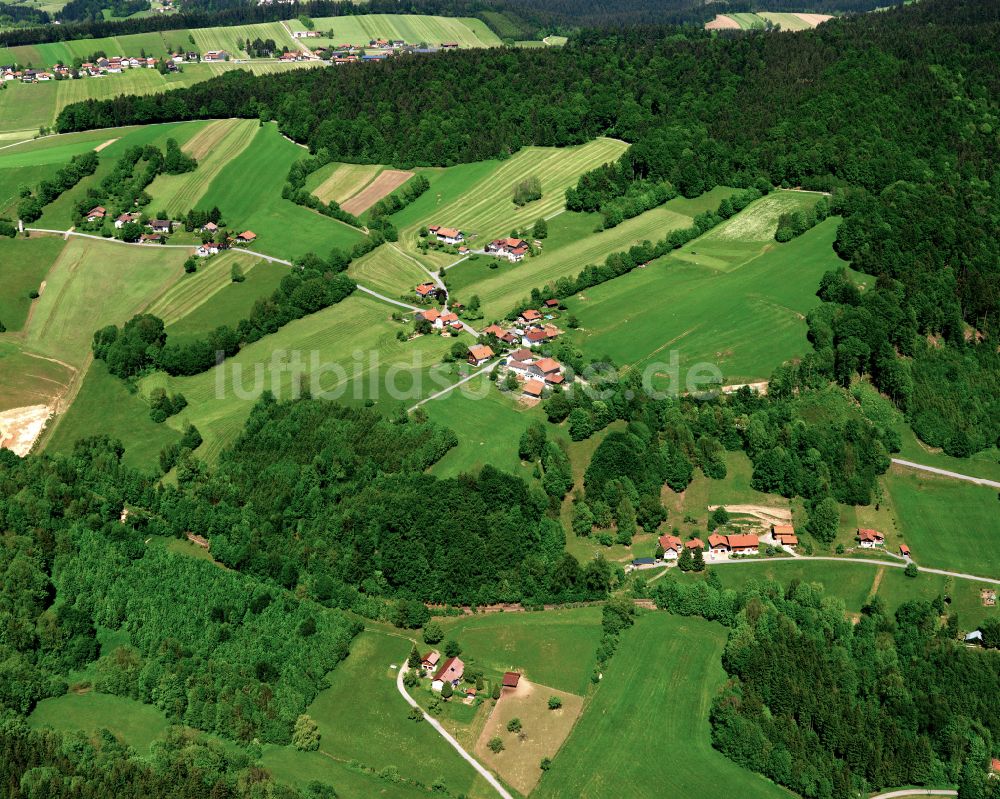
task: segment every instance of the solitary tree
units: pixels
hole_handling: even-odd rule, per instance
[[[493,753],[498,754],[505,749],[504,743],[500,737],[495,736],[488,742],[488,746]]]
[[[560,697],[554,695],[549,698],[548,702],[548,706],[550,710],[556,710],[562,707],[562,701]]]
[[[319,748],[320,735],[317,724],[308,714],[302,714],[297,719],[295,723],[292,735],[292,743],[297,749],[305,751],[313,751]]]
[[[444,636],[443,629],[439,622],[431,621],[425,625],[423,632],[423,638],[424,642],[432,645],[440,642]]]
[[[441,693],[441,697],[446,700],[451,698],[454,694],[454,690],[451,682],[445,681],[442,687]]]
[[[522,723],[519,718],[515,717],[510,720],[507,724],[507,732],[517,733],[521,732],[522,728]]]

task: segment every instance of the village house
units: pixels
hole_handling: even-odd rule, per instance
[[[514,345],[518,340],[517,336],[494,323],[483,329],[482,335],[491,335],[501,342],[510,345]]]
[[[151,233],[149,234],[142,234],[140,238],[140,244],[158,244],[162,242],[163,238],[160,233]]]
[[[121,214],[115,219],[114,226],[117,230],[122,228],[127,224],[133,222],[138,222],[141,217],[141,213],[130,213],[126,212]]]
[[[462,324],[457,315],[453,312],[448,311],[441,315],[438,320],[440,328],[447,326],[453,329],[462,330]]]
[[[772,526],[771,530],[774,540],[779,544],[783,546],[795,547],[799,544],[793,525],[785,525],[777,524]]]
[[[477,367],[482,365],[494,357],[496,355],[489,346],[483,345],[474,345],[469,348],[468,362],[472,365]]]
[[[685,543],[685,547],[693,552],[695,550],[704,550],[704,542],[699,538],[695,538]]]
[[[498,257],[505,258],[512,263],[521,261],[528,252],[528,243],[522,239],[516,238],[506,238],[495,240],[489,243],[486,248],[486,253]]]
[[[759,541],[757,536],[752,534],[743,534],[723,535],[714,532],[709,538],[710,551],[714,555],[751,555],[758,554]]]
[[[213,50],[205,53],[202,58],[203,61],[210,62],[224,61],[228,57],[228,53],[222,50],[218,51]]]
[[[198,257],[209,257],[219,253],[219,247],[214,244],[203,244],[197,248],[195,252]]]
[[[236,237],[236,242],[239,244],[249,244],[254,242],[257,236],[253,232],[248,230],[241,233]]]
[[[542,315],[540,312],[534,309],[525,309],[518,317],[519,322],[525,325],[530,325],[541,321]]]
[[[421,660],[421,668],[428,676],[436,669],[440,660],[440,653],[436,651],[432,650],[424,655]]]
[[[218,227],[214,222],[209,222],[201,227],[200,232],[204,233],[208,233],[213,235],[218,232]]]
[[[522,388],[522,397],[529,399],[536,400],[541,398],[544,388],[544,383],[535,379],[526,380]]]
[[[438,225],[433,225],[428,228],[429,234],[435,236],[439,242],[447,244],[457,244],[465,239],[464,233],[458,229],[442,227]]]
[[[538,326],[531,326],[522,331],[521,339],[523,346],[530,347],[539,346],[561,335],[562,331],[554,325],[548,324]]]
[[[170,220],[152,219],[147,222],[147,226],[156,233],[170,233],[172,223]]]
[[[672,535],[664,535],[659,537],[658,542],[663,551],[662,560],[675,560],[679,558],[683,543],[680,538]]]
[[[459,657],[452,657],[445,661],[434,676],[432,684],[432,689],[440,692],[445,682],[451,683],[453,687],[459,684],[464,674],[464,663]]]
[[[557,361],[551,358],[533,359],[533,355],[530,351],[522,349],[514,352],[509,355],[505,366],[520,378],[526,380],[537,380],[549,385],[557,385],[563,383],[565,379],[562,365]]]
[[[436,295],[437,287],[433,282],[426,282],[416,286],[415,291],[419,297],[427,299],[426,298],[432,295]]]
[[[86,218],[87,222],[93,222],[103,220],[106,215],[106,209],[101,206],[96,206],[89,211]]]
[[[544,301],[544,306],[548,309],[557,309],[559,305],[559,299],[551,298]]]
[[[444,324],[440,322],[441,312],[436,308],[431,308],[424,311],[417,312],[416,316],[425,320],[431,324],[432,326],[440,329]]]
[[[859,528],[857,532],[857,538],[861,548],[872,548],[884,546],[885,539],[883,534],[875,530],[867,528]]]

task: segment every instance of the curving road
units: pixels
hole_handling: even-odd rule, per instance
[[[892,458],[892,463],[902,466],[910,468],[953,478],[989,487],[1000,489],[1000,482],[984,478],[975,477],[914,462],[902,459]]]
[[[735,564],[764,563],[810,561],[829,561],[841,563],[858,563],[905,569],[908,563],[904,562],[897,563],[885,560],[870,558],[857,558],[826,556],[796,556],[792,558],[784,558],[780,559],[762,558],[728,559],[716,561],[706,561],[706,566],[713,566]],[[919,566],[920,572],[947,576],[979,582],[1000,585],[1000,579]]]
[[[871,797],[871,799],[896,799],[899,797],[922,796],[958,796],[958,791],[949,789],[926,789],[914,788],[912,789],[903,789],[890,792],[884,793]]]
[[[430,724],[460,755],[466,761],[492,786],[503,799],[515,799],[513,797],[494,776],[494,775],[467,752],[460,744],[438,721],[421,710],[424,720]],[[399,692],[410,706],[419,709],[418,703],[408,694],[403,683],[403,679],[408,669],[405,661],[401,666],[397,675],[396,684]]]

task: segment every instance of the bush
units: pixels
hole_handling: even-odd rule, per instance
[[[508,732],[515,733],[520,733],[522,729],[522,723],[520,719],[515,717],[510,720],[507,724],[506,728]]]
[[[444,638],[444,632],[440,623],[433,621],[429,621],[424,627],[422,638],[425,643],[433,645],[438,643]]]
[[[562,708],[562,701],[560,697],[556,696],[551,696],[548,701],[548,708],[551,710],[556,710]]]
[[[529,176],[515,185],[513,191],[513,201],[515,205],[522,206],[532,201],[540,199],[542,195],[540,179],[536,176]]]
[[[905,567],[904,574],[908,577],[913,578],[917,577],[919,572],[918,568],[916,564],[911,562]]]
[[[504,743],[501,738],[497,737],[493,737],[488,743],[490,750],[496,754],[498,754],[505,749]]]

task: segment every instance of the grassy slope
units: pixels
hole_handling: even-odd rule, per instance
[[[804,314],[818,302],[814,294],[821,275],[839,263],[831,247],[836,231],[836,220],[829,220],[786,245],[773,245],[765,255],[753,258],[739,268],[724,271],[693,265],[671,255],[653,263],[648,267],[586,291],[586,301],[577,296],[567,301],[568,308],[580,318],[582,330],[572,335],[584,351],[596,356],[608,355],[619,363],[643,369],[651,364],[668,362],[671,350],[679,353],[683,391],[687,370],[702,361],[720,367],[725,384],[766,378],[779,363],[808,349]],[[660,377],[658,387],[667,383]],[[662,365],[655,372],[667,371]]]
[[[475,246],[484,246],[491,239],[508,233],[513,228],[531,225],[537,218],[549,216],[564,208],[565,190],[576,182],[580,174],[619,157],[628,145],[618,140],[601,138],[580,147],[561,148],[526,147],[474,184],[467,185],[465,191],[450,203],[434,208],[433,212],[402,232],[402,240],[412,247],[420,225],[437,224],[460,228],[469,236],[475,236]],[[513,186],[519,181],[530,176],[539,177],[542,185],[542,198],[517,209],[512,201]]]
[[[220,171],[199,203],[203,207],[219,206],[227,223],[234,229],[252,229],[259,237],[254,246],[256,250],[288,259],[313,251],[325,257],[332,247],[348,249],[364,237],[360,231],[282,199],[280,195],[291,163],[305,156],[306,151],[281,136],[273,122],[259,128],[250,145]],[[251,182],[245,178],[249,175],[255,176]]]
[[[793,13],[767,12],[756,12],[758,16],[776,25],[780,25],[783,31],[796,31],[810,29],[812,25],[798,17]]]
[[[365,165],[341,163],[334,162],[326,165],[310,175],[306,182],[306,188],[324,202],[335,201],[341,204],[374,179],[383,168],[381,165]]]
[[[157,209],[164,208],[173,216],[178,216],[195,207],[201,207],[199,202],[217,175],[247,148],[254,139],[258,129],[258,121],[231,119],[210,123],[199,135],[189,142],[189,146],[197,148],[197,152],[202,152],[205,137],[211,137],[211,146],[207,153],[199,158],[198,167],[191,172],[178,175],[159,175],[147,189],[152,199],[151,206]]]
[[[585,694],[589,686],[594,654],[602,634],[600,608],[592,607],[537,613],[480,615],[445,621],[447,637],[460,641],[463,649],[463,659],[498,675],[507,670],[520,671],[533,682],[579,695]]]
[[[711,748],[708,712],[712,700],[725,678],[720,659],[726,636],[724,628],[696,618],[681,618],[654,612],[639,619],[633,629],[626,633],[590,704],[533,795],[539,798],[577,796],[594,799],[623,796],[623,775],[627,775],[630,795],[694,797],[738,796],[747,799],[791,796],[787,792],[733,763]]]
[[[36,728],[47,727],[62,731],[81,730],[94,734],[100,729],[108,729],[117,736],[121,737],[141,755],[148,755],[150,744],[164,735],[169,725],[165,715],[156,708],[128,698],[93,692],[82,694],[69,694],[42,700],[37,706],[29,718],[29,726]]]
[[[500,39],[480,20],[473,18],[453,18],[419,15],[355,15],[314,19],[316,29],[325,32],[333,30],[333,37],[306,40],[310,44],[348,44],[365,45],[371,40],[377,38],[400,39],[412,44],[425,43],[436,46],[444,42],[457,42],[463,47],[487,47],[500,45]],[[295,30],[302,26],[290,23]]]
[[[291,371],[283,366],[301,362],[304,373],[315,376],[319,383],[313,395],[355,404],[370,399],[387,411],[413,403],[413,395],[424,396],[441,387],[428,379],[428,368],[438,362],[452,340],[430,335],[402,344],[394,336],[401,326],[390,321],[391,306],[358,294],[341,303],[291,323],[275,333],[247,347],[220,367],[193,377],[170,378],[160,372],[141,381],[144,395],[155,386],[166,385],[171,392],[181,391],[191,404],[186,410],[166,422],[179,430],[189,421],[196,425],[206,441],[198,454],[211,461],[238,433],[261,389],[270,388],[279,399],[289,399],[293,394]],[[391,368],[396,388],[404,393],[393,398],[384,388],[383,378]],[[339,374],[329,368],[332,363],[345,370]],[[261,375],[255,391],[255,371]],[[313,373],[313,358],[320,367]]]
[[[64,243],[60,238],[41,238],[34,240],[2,238],[0,242],[0,320],[9,332],[20,330],[26,320],[32,301],[28,296],[29,292],[38,290],[48,271],[62,250]]]
[[[410,302],[415,301],[414,286],[430,280],[426,272],[409,256],[392,244],[388,244],[378,248],[350,265],[347,273],[359,283],[392,298],[403,296]]]

